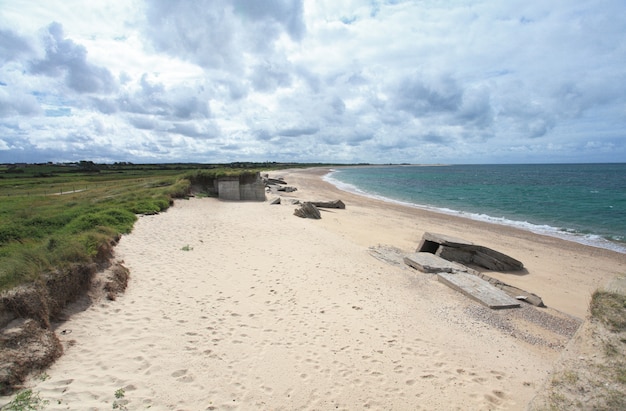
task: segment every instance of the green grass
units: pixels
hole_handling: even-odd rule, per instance
[[[190,187],[195,178],[204,178],[211,173],[239,173],[245,170],[227,170],[221,169],[196,171],[197,165],[169,165],[106,167],[96,172],[86,172],[76,167],[45,165],[25,167],[21,173],[15,168],[9,173],[7,167],[0,169],[0,292],[22,284],[36,281],[44,274],[52,270],[61,269],[69,264],[92,262],[100,247],[119,235],[131,232],[138,214],[154,214],[166,210],[174,198],[182,198],[189,194]]]
[[[141,189],[137,183],[126,182],[121,186],[113,186],[102,188],[91,188],[79,193],[60,196],[41,195],[13,196],[7,201],[0,203],[0,249],[0,290],[9,288],[21,283],[35,280],[43,272],[68,263],[89,261],[94,256],[99,246],[117,235],[130,232],[136,219],[136,214],[160,212],[168,208],[170,195],[166,188],[152,189]],[[135,199],[136,195],[144,196],[140,199]]]
[[[44,272],[72,263],[92,261],[100,246],[120,234],[129,233],[132,229],[138,214],[154,214],[168,209],[172,198],[181,197],[188,193],[190,182],[179,176],[148,175],[144,178],[136,178],[133,172],[133,176],[114,174],[107,181],[100,176],[96,181],[85,181],[78,175],[83,191],[60,195],[54,194],[34,193],[35,182],[28,181],[20,185],[30,185],[30,189],[20,195],[16,193],[15,184],[7,191],[0,186],[0,260],[0,290],[4,290],[26,282],[35,281]],[[22,179],[13,183],[22,183]]]

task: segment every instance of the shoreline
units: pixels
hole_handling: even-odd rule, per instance
[[[66,353],[46,371],[46,381],[33,377],[29,385],[50,403],[48,409],[110,409],[118,389],[125,391],[124,403],[131,409],[357,409],[492,409],[523,410],[547,378],[572,332],[547,328],[533,318],[545,316],[566,321],[585,318],[591,292],[626,269],[626,256],[511,228],[400,206],[342,191],[321,179],[328,168],[270,171],[271,177],[281,176],[298,191],[283,194],[280,206],[262,202],[228,202],[210,198],[179,199],[166,213],[141,217],[129,235],[122,236],[114,255],[131,273],[127,291],[114,301],[98,300],[85,309],[86,298],[77,303],[69,320],[56,325]],[[406,252],[414,251],[424,231],[453,235],[501,251],[524,262],[528,274],[489,273],[492,277],[540,295],[549,308],[495,311],[487,309],[439,283],[433,276],[373,258],[372,251],[385,246]],[[300,219],[292,214],[296,207],[289,200],[338,200],[345,202],[346,210],[323,210],[321,220]]]
[[[555,258],[570,260],[569,266],[583,279],[583,283],[578,285],[585,288],[585,292],[574,292],[570,294],[580,298],[579,303],[584,301],[584,306],[569,304],[565,300],[570,292],[558,293],[556,308],[566,313],[582,318],[586,315],[587,304],[593,291],[619,275],[626,273],[626,254],[612,250],[580,243],[541,233],[537,233],[520,228],[486,221],[476,220],[458,215],[442,213],[438,211],[414,207],[343,190],[323,178],[335,167],[317,167],[302,170],[294,169],[273,172],[286,177],[287,181],[293,180],[305,186],[312,186],[316,190],[338,198],[348,198],[353,204],[371,206],[377,209],[388,209],[397,212],[408,219],[424,219],[424,226],[415,224],[415,236],[406,230],[390,230],[385,237],[389,245],[396,242],[398,247],[408,252],[413,251],[418,244],[422,233],[426,231],[438,232],[458,237],[499,250],[514,257],[526,253],[539,252],[542,248],[559,250],[552,256],[542,260],[538,254],[527,261],[521,259],[525,266],[538,267],[542,261],[548,272],[542,274],[538,284],[542,288],[549,289],[547,276],[558,271],[559,267],[555,267]],[[495,278],[543,296],[541,289],[537,290],[525,286],[534,282],[526,275],[492,273]],[[585,258],[603,260],[589,276],[581,273],[586,264],[577,268],[575,263]],[[564,273],[560,272],[558,282],[565,284]],[[399,238],[392,238],[397,231]],[[407,236],[411,236],[409,242],[405,241]],[[537,275],[543,270],[537,269]],[[517,252],[517,247],[524,247]],[[480,239],[486,236],[486,241]]]
[[[326,167],[327,173],[323,176],[323,180],[343,191],[373,199],[376,199],[406,207],[468,219],[480,222],[505,226],[515,228],[535,234],[540,235],[544,235],[588,246],[609,250],[622,254],[626,254],[626,243],[607,239],[598,234],[585,235],[581,234],[573,234],[564,229],[549,225],[543,226],[522,221],[508,219],[495,217],[489,215],[425,205],[416,204],[379,195],[371,194],[347,183],[341,181],[332,177],[332,174],[342,168],[368,168],[377,166],[347,166],[343,167]],[[403,165],[409,167],[420,167],[424,165],[415,164],[417,165]],[[398,165],[394,165],[394,167],[403,167]],[[386,165],[378,167],[389,167]]]

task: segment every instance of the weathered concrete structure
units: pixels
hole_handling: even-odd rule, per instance
[[[426,273],[432,273],[445,272],[449,273],[462,272],[468,272],[472,274],[478,274],[475,271],[458,263],[446,260],[434,254],[426,252],[418,252],[404,256],[404,262],[411,267]]]
[[[453,289],[482,304],[492,309],[496,309],[519,308],[521,304],[515,299],[505,293],[488,282],[474,275],[466,273],[448,273],[442,272],[437,274],[438,280]]]
[[[544,307],[542,299],[536,295],[496,280],[466,265],[471,264],[475,267],[483,267],[491,270],[506,271],[515,271],[523,269],[523,263],[507,255],[483,246],[477,245],[467,241],[446,235],[425,232],[415,253],[404,256],[404,262],[411,267],[423,272],[436,274],[439,281],[477,301],[493,309],[514,308],[521,306],[518,300],[523,300],[536,306]]]
[[[437,275],[438,280],[455,290],[492,309],[519,308],[521,304],[517,300],[498,288],[478,276],[476,271],[461,264],[449,261],[431,253],[425,252],[418,252],[405,256],[404,260],[406,264],[420,271]]]
[[[223,200],[238,201],[265,201],[265,185],[258,172],[256,175],[246,175],[222,177],[217,178],[214,182],[214,188],[218,197]]]
[[[518,271],[524,268],[523,264],[519,261],[509,256],[497,251],[484,246],[476,245],[470,242],[460,239],[445,235],[426,232],[416,250],[418,252],[426,252],[434,254],[447,260],[465,264],[472,264],[496,271]]]
[[[294,211],[294,215],[302,218],[321,219],[321,214],[317,207],[310,202],[303,202],[299,208]]]

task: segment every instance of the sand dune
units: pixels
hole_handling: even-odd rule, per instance
[[[85,301],[73,307],[71,319],[57,326],[66,353],[47,372],[47,379],[33,378],[29,383],[49,404],[47,409],[112,410],[115,391],[123,387],[125,396],[116,400],[130,409],[173,410],[238,409],[297,410],[357,409],[432,410],[523,410],[549,372],[572,331],[546,327],[532,320],[534,309],[492,312],[436,281],[435,277],[371,256],[376,249],[414,250],[424,230],[447,233],[492,247],[520,259],[528,269],[528,275],[493,274],[504,281],[541,295],[548,306],[545,314],[569,324],[585,316],[588,299],[596,287],[624,270],[626,256],[515,230],[383,203],[336,190],[319,179],[322,170],[276,172],[299,190],[284,196],[283,205],[251,202],[223,202],[209,197],[182,200],[164,214],[141,217],[131,234],[123,237],[115,252],[132,273],[128,290],[115,301],[101,300],[83,310]],[[322,211],[322,221],[295,218],[289,198],[305,200],[344,200],[347,209]]]

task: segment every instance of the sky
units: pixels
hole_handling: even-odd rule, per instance
[[[189,162],[208,163],[247,161],[361,163],[419,163],[434,164],[626,162],[626,3],[622,0],[195,0],[97,0],[0,0],[0,163],[70,162],[75,161],[153,163]]]

